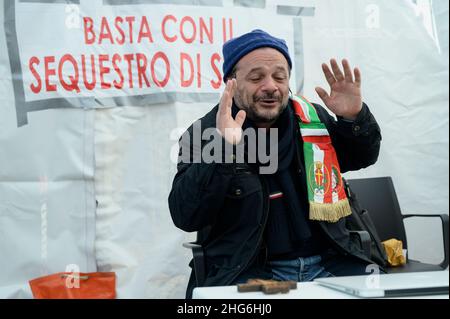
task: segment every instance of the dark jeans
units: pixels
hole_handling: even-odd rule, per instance
[[[367,275],[371,274],[377,265],[369,264],[352,256],[345,256],[328,252],[321,255],[316,255],[308,257],[301,257],[291,260],[283,260],[269,261],[264,265],[256,262],[253,266],[236,278],[233,284],[244,283],[250,278],[269,279],[282,281],[291,280],[299,282],[310,281],[314,280],[315,278],[337,276],[344,276]],[[378,268],[381,273],[383,271]]]

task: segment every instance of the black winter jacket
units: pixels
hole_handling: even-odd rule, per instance
[[[204,286],[229,285],[242,272],[248,267],[259,250],[269,212],[269,196],[264,175],[260,175],[247,164],[226,163],[191,163],[179,162],[169,198],[169,207],[174,224],[179,228],[188,232],[198,231],[198,239],[204,247],[207,273]],[[314,104],[322,122],[326,125],[335,148],[342,173],[352,170],[359,170],[375,163],[378,157],[381,139],[380,128],[365,103],[356,120],[352,122],[340,119],[336,120],[321,106]],[[358,243],[349,236],[345,218],[335,223],[319,222],[322,230],[336,250],[345,255],[349,254],[370,262],[361,251]],[[297,151],[298,173],[301,183],[303,200],[307,200],[306,183],[303,154],[303,147],[300,136],[298,135]],[[214,128],[216,124],[216,116],[218,109],[217,105],[208,113],[194,124],[201,125],[202,132],[207,128]],[[194,274],[191,275],[187,291],[188,299],[195,285]],[[193,125],[186,131],[191,135],[190,147],[192,152]],[[210,141],[202,141],[202,148]],[[180,157],[183,149],[180,145]]]

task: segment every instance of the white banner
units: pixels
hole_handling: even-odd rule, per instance
[[[172,94],[183,94],[192,101],[202,101],[206,98],[217,99],[223,87],[222,72],[223,59],[221,50],[223,43],[233,37],[255,28],[270,29],[274,35],[286,39],[289,47],[294,48],[292,23],[290,19],[259,9],[236,8],[232,7],[213,10],[207,6],[155,4],[131,0],[119,3],[96,0],[70,4],[45,1],[16,1],[6,4],[7,11],[15,19],[8,19],[6,24],[11,65],[16,74],[16,104],[23,100],[25,107],[17,105],[18,113],[31,110],[61,107],[74,107],[87,108],[132,105],[146,105],[169,101]],[[26,124],[26,114],[18,114],[18,126]],[[290,83],[295,87],[295,72]],[[48,101],[43,103],[31,103],[38,101]]]

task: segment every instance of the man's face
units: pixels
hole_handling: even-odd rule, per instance
[[[274,123],[287,105],[289,96],[289,66],[287,61],[283,54],[276,50],[271,48],[261,48],[253,51],[243,57],[236,65],[236,73],[237,87],[234,98],[238,107],[246,111],[247,117],[257,124],[264,126]]]

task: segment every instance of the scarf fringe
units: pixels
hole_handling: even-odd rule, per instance
[[[344,217],[348,216],[352,214],[351,208],[349,202],[347,198],[346,198],[334,203],[320,203],[310,202],[310,209],[309,216],[310,220],[314,220],[332,222],[336,222],[340,219]]]

